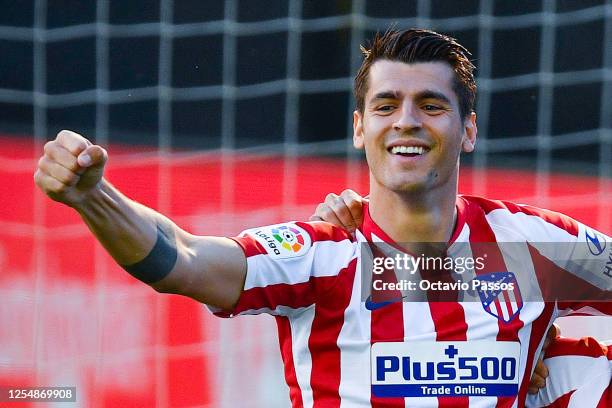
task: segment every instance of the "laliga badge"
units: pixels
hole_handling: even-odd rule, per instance
[[[270,256],[280,259],[297,257],[305,255],[313,244],[310,236],[306,230],[293,223],[286,223],[246,230],[243,234],[253,237],[266,251]]]

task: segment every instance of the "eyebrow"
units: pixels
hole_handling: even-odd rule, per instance
[[[415,100],[434,99],[448,104],[452,104],[450,100],[447,96],[440,92],[432,90],[425,90],[416,94],[414,98]],[[387,90],[389,91],[383,91],[376,94],[371,98],[370,103],[373,103],[374,101],[388,99],[401,99],[401,92]]]
[[[416,100],[433,99],[449,104],[451,104],[451,102],[449,98],[444,94],[443,93],[431,90],[424,90],[426,91],[419,92],[415,97]]]

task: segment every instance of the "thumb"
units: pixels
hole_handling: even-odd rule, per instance
[[[91,145],[81,152],[77,158],[78,165],[84,168],[103,168],[108,158],[108,155],[105,149],[100,146],[96,145]]]

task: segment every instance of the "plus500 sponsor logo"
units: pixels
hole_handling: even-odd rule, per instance
[[[518,343],[511,342],[475,341],[473,342],[436,342],[376,343],[372,348],[372,379],[373,393],[378,396],[409,397],[446,395],[451,396],[492,396],[515,395],[518,390],[518,365],[520,350]]]
[[[509,357],[502,358],[492,357],[485,357],[480,359],[476,357],[459,357],[455,361],[439,362],[438,363],[413,361],[408,357],[388,356],[378,356],[376,360],[377,368],[377,381],[384,381],[387,373],[396,373],[401,371],[402,378],[407,381],[414,380],[420,381],[427,380],[473,380],[477,379],[492,380],[511,380],[516,377],[517,369],[517,362],[515,358]]]

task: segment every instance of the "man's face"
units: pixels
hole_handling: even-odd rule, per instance
[[[367,160],[373,180],[384,188],[397,192],[425,191],[435,187],[455,182],[458,169],[458,160],[461,150],[468,152],[473,150],[476,136],[475,114],[470,114],[465,120],[460,116],[458,99],[452,88],[454,73],[448,63],[434,62],[408,64],[396,61],[380,60],[371,65],[363,115],[357,110],[354,114],[354,146],[359,149],[365,149]]]

